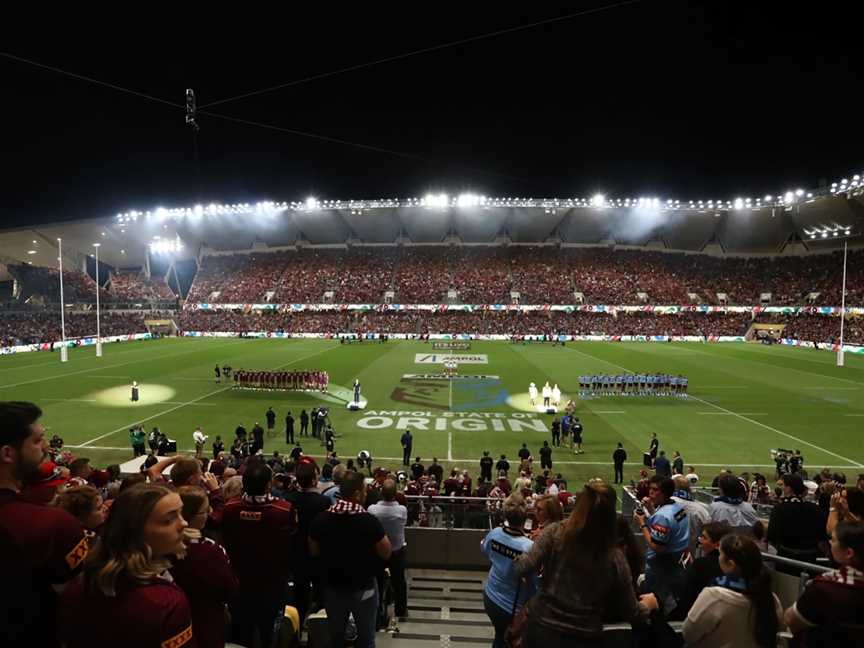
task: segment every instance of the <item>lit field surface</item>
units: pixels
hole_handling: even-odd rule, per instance
[[[597,476],[612,480],[611,454],[620,440],[628,453],[625,479],[636,478],[652,432],[656,432],[668,457],[677,449],[704,479],[712,477],[722,468],[773,473],[770,448],[800,449],[810,473],[827,465],[850,476],[864,471],[864,357],[847,355],[845,368],[836,367],[834,354],[807,349],[736,344],[572,343],[562,346],[473,341],[469,350],[451,352],[470,356],[471,364],[460,364],[458,374],[477,377],[448,380],[417,377],[441,372],[440,355],[429,343],[397,341],[341,345],[335,341],[207,338],[189,338],[104,345],[104,356],[96,359],[94,347],[70,350],[70,362],[61,365],[58,353],[32,353],[0,358],[0,398],[34,401],[44,409],[48,435],[58,433],[77,456],[88,456],[97,466],[131,459],[128,429],[139,421],[148,430],[155,425],[177,441],[181,451],[192,451],[192,431],[200,424],[212,441],[218,433],[229,446],[239,422],[249,429],[258,421],[265,427],[264,411],[272,405],[277,414],[277,435],[265,438],[265,452],[286,451],[283,420],[289,409],[297,420],[294,431],[306,454],[324,455],[319,440],[299,437],[299,410],[327,404],[337,436],[336,450],[344,459],[368,449],[377,464],[395,467],[401,464],[400,435],[407,426],[414,434],[414,455],[478,473],[481,452],[505,453],[515,467],[517,450],[526,442],[537,460],[553,417],[536,411],[529,403],[528,384],[557,383],[566,397],[577,398],[579,374],[638,372],[682,373],[689,378],[690,398],[621,396],[577,400],[577,413],[584,426],[584,455],[557,447],[553,453],[553,468],[574,483]],[[236,370],[326,370],[330,373],[331,393],[246,391],[214,382],[213,367],[227,362]],[[359,378],[367,410],[351,412],[346,409],[354,379]],[[130,402],[131,381],[140,383],[140,402]]]

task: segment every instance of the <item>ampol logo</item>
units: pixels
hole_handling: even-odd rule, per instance
[[[423,353],[419,354],[415,354],[415,364],[441,364],[448,360],[454,360],[459,364],[488,364],[488,356],[485,354],[450,354]]]

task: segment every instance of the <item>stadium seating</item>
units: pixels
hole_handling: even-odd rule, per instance
[[[111,274],[110,291],[119,302],[148,302],[171,301],[175,300],[176,296],[168,286],[164,278],[146,278],[141,271],[132,272],[116,272]]]

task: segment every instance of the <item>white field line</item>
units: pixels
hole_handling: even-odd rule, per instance
[[[751,360],[747,358],[733,358],[737,360],[748,362],[764,366],[773,367],[782,371],[792,371],[824,379],[839,381],[853,384],[858,386],[858,388],[864,387],[864,383],[857,381],[799,369],[791,367],[781,367],[768,363],[760,362],[756,360]],[[716,354],[690,348],[685,349],[692,353],[709,356],[715,359],[730,359],[725,356],[721,356]],[[762,355],[768,355],[763,353]]]
[[[165,357],[164,355],[156,355],[152,357],[105,366],[100,366],[87,369],[70,372],[61,373],[46,377],[15,383],[0,385],[0,389],[3,389],[52,380],[60,378],[103,370],[161,359]],[[199,352],[206,349],[202,347],[171,354],[172,357]],[[210,348],[222,348],[228,344]]]
[[[0,367],[0,372],[7,371],[15,371],[26,368],[39,367],[46,367],[59,364],[59,353],[55,354],[51,354],[49,361],[6,367]],[[142,351],[147,351],[150,349],[139,347],[134,348],[121,351],[113,351],[109,356],[125,355]],[[76,362],[99,358],[95,354],[76,357],[70,357],[67,362]],[[91,348],[95,349],[94,345],[83,349]],[[188,340],[193,338],[184,338]],[[109,346],[113,347],[114,343]]]
[[[133,425],[141,423],[170,413],[182,408],[196,403],[200,401],[227,390],[232,389],[232,385],[227,385],[203,395],[195,399],[175,406],[146,418],[131,422],[116,429],[84,442],[80,447],[87,447],[96,442],[102,439],[122,431],[127,430]],[[305,356],[301,357],[273,368],[279,369],[331,350],[340,347],[330,347]]]
[[[737,414],[726,412],[716,412],[712,411],[710,412],[697,412],[698,415],[705,415],[726,416],[735,415]],[[768,413],[752,412],[743,412],[738,414],[742,416],[768,416]]]
[[[864,468],[864,464],[855,461],[780,430],[739,413],[737,413],[705,400],[697,397],[691,394],[689,399],[697,401],[723,412],[749,422],[753,424],[799,442],[800,444],[805,445],[840,459],[855,467],[859,467]],[[634,373],[627,368],[578,350],[571,346],[567,348],[595,361],[600,361],[629,373]]]
[[[452,456],[452,432],[448,432],[448,461],[453,461]]]

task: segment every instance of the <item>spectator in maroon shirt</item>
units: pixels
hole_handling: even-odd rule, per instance
[[[243,474],[243,496],[227,502],[222,519],[224,543],[239,581],[238,595],[230,605],[233,619],[232,640],[244,646],[252,646],[256,632],[264,646],[269,646],[275,619],[282,606],[292,561],[291,547],[298,525],[297,512],[291,503],[275,498],[271,495],[272,471],[262,460],[251,460]]]
[[[832,557],[840,565],[839,569],[819,576],[811,580],[796,603],[786,610],[784,620],[803,647],[812,648],[827,646],[833,647],[860,645],[862,633],[862,611],[864,607],[864,522],[844,522],[837,525],[832,535],[831,544]]]
[[[21,647],[36,646],[60,646],[57,634],[59,604],[57,593],[78,571],[87,553],[87,542],[79,523],[65,511],[24,501],[20,496],[20,486],[38,477],[40,465],[47,456],[48,444],[40,419],[42,410],[30,402],[1,402],[0,407],[0,570],[7,585],[7,595],[0,611],[0,645]]]
[[[180,497],[165,486],[157,484],[140,484],[123,491],[115,500],[99,541],[85,562],[83,577],[69,586],[63,594],[61,632],[67,648],[90,648],[94,646],[123,646],[127,648],[154,648],[164,646],[191,648],[197,646],[193,633],[191,613],[187,597],[173,581],[167,571],[172,557],[185,555],[184,532],[187,525],[181,514],[182,504]]]
[[[193,629],[199,648],[222,648],[226,641],[226,605],[237,591],[237,581],[232,570],[227,554],[222,546],[201,534],[210,512],[209,499],[204,489],[198,486],[183,486],[178,489],[183,505],[182,515],[189,525],[185,531],[184,541],[186,548],[186,556],[174,562],[171,573],[175,581],[188,597],[191,609]]]

